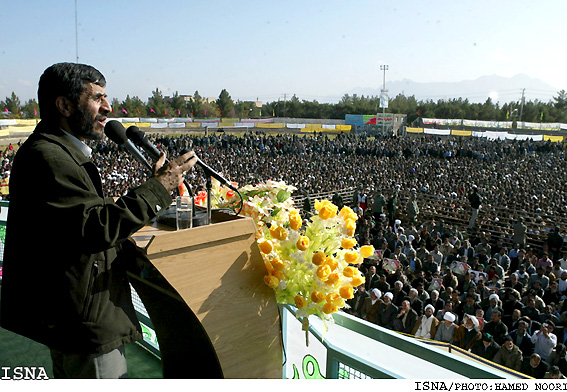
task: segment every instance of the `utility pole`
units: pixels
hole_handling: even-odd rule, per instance
[[[522,120],[522,116],[525,99],[524,96],[525,89],[526,88],[522,89],[521,107],[520,110],[519,121],[521,124]]]
[[[75,22],[76,48],[76,63],[80,62],[79,61],[78,48],[78,27],[77,8],[77,1],[79,0],[75,0]]]
[[[286,93],[284,93],[284,119],[286,116]]]

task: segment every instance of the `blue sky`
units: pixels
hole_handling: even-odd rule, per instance
[[[389,64],[386,80],[410,79],[417,82],[449,82],[474,79],[493,74],[510,77],[520,73],[539,79],[558,89],[567,89],[567,37],[564,19],[567,12],[567,0],[534,1],[516,0],[437,1],[413,0],[381,1],[289,0],[285,1],[105,0],[78,0],[78,62],[90,64],[102,71],[108,80],[107,91],[110,97],[122,100],[128,95],[147,99],[157,87],[167,96],[174,93],[191,94],[197,89],[203,97],[217,97],[224,87],[234,99],[273,101],[296,94],[300,99],[314,100],[339,99],[345,93],[357,88],[379,88],[382,84],[381,64]],[[0,0],[0,101],[15,91],[22,101],[36,97],[37,81],[45,68],[56,62],[76,61],[75,0]]]

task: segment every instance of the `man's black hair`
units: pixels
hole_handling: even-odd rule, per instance
[[[105,88],[106,81],[101,72],[89,65],[73,63],[57,63],[47,68],[40,78],[38,90],[38,102],[40,110],[40,115],[42,119],[55,119],[59,117],[60,113],[55,104],[57,97],[62,96],[67,98],[76,105],[81,94],[85,90],[88,83],[92,83]]]

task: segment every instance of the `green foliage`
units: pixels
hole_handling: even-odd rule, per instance
[[[220,94],[216,102],[217,106],[220,111],[220,117],[234,117],[234,103],[230,95],[225,88],[223,89]]]
[[[276,117],[333,119],[344,119],[346,114],[367,114],[380,113],[379,96],[363,96],[345,94],[338,103],[333,104],[302,100],[295,95],[276,101],[264,103],[262,107],[257,107],[253,101],[233,101],[226,89],[222,90],[217,100],[208,103],[196,90],[191,101],[185,101],[177,91],[167,101],[157,87],[146,103],[139,98],[127,96],[124,102],[114,98],[111,103],[114,117],[185,117],[204,118],[233,117],[243,118]],[[489,98],[483,103],[470,103],[468,99],[458,98],[438,101],[428,100],[419,101],[413,96],[398,95],[389,101],[388,113],[406,114],[408,124],[414,123],[419,117],[432,118],[461,119],[497,121],[520,121],[529,122],[567,122],[567,91],[561,90],[547,103],[538,100],[525,102],[513,101],[502,105],[496,104]],[[23,105],[13,91],[11,96],[0,102],[0,110],[4,118],[39,118],[39,109],[36,100],[30,100]],[[11,114],[5,114],[6,108]]]

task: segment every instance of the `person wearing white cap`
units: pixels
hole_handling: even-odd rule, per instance
[[[370,297],[365,299],[365,302],[363,308],[363,318],[366,320],[375,324],[377,323],[377,314],[380,303],[382,303],[381,294],[380,290],[375,288],[370,291]]]
[[[477,318],[473,315],[465,314],[463,320],[463,324],[459,326],[455,332],[454,337],[454,344],[458,347],[465,350],[470,350],[474,343],[482,338],[482,333],[478,330],[479,326],[479,322]]]
[[[392,303],[393,295],[390,291],[384,294],[383,301],[379,306],[378,310],[377,321],[378,325],[389,329],[393,329],[395,320],[398,312],[398,308]]]
[[[494,311],[498,311],[502,314],[504,313],[502,308],[500,305],[500,300],[498,294],[492,293],[489,297],[489,305],[485,308],[483,309],[485,313],[485,319],[489,320],[492,319],[492,314]]]
[[[443,322],[438,325],[437,331],[435,335],[435,340],[443,342],[452,343],[455,331],[457,329],[457,325],[453,324],[456,318],[455,315],[450,312],[445,312],[443,318]]]
[[[439,320],[433,316],[435,309],[431,304],[424,307],[424,315],[420,316],[416,322],[414,326],[413,333],[414,336],[428,339],[432,339],[435,337],[437,328],[439,324]]]
[[[397,219],[394,222],[394,224],[393,229],[394,233],[398,233],[398,232],[401,227],[401,220]]]

